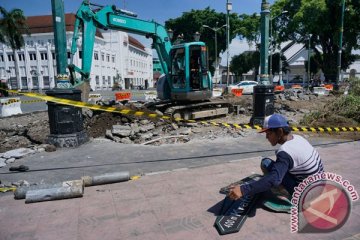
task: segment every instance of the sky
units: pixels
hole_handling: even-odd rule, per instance
[[[128,10],[137,14],[139,19],[148,20],[153,20],[163,25],[167,19],[180,17],[184,12],[188,12],[193,9],[198,10],[209,7],[217,12],[226,12],[226,0],[116,0],[90,0],[91,3],[95,3],[101,5],[115,5],[119,8]],[[4,7],[8,11],[14,8],[21,8],[24,12],[25,16],[48,15],[51,15],[51,0],[0,0],[0,6]],[[244,14],[261,13],[261,0],[229,0],[232,4],[232,13]],[[250,50],[246,42],[243,42],[238,39],[232,39],[230,46],[230,56],[236,55],[246,50]],[[64,4],[65,13],[75,13],[81,4],[82,0],[63,0]],[[151,41],[139,36],[135,38],[139,39],[146,47],[150,47]],[[221,65],[222,64],[226,63],[226,58],[222,57]],[[271,5],[275,0],[268,0]]]

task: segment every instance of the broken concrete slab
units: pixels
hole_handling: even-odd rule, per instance
[[[15,158],[18,159],[23,157],[27,155],[35,153],[36,151],[33,150],[28,148],[20,148],[12,150],[11,150],[4,153],[2,157],[7,159],[11,158]]]

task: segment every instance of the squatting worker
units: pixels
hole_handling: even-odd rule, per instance
[[[238,199],[244,195],[251,195],[267,191],[275,187],[284,187],[288,194],[292,195],[296,186],[304,180],[307,176],[324,171],[322,162],[316,149],[305,139],[301,136],[297,135],[291,133],[291,129],[285,117],[279,114],[274,114],[265,118],[263,128],[260,133],[265,132],[267,140],[269,141],[272,146],[280,144],[280,148],[276,151],[276,161],[266,158],[262,159],[261,164],[261,168],[265,175],[258,181],[246,184],[232,186],[229,192],[229,197],[234,200]]]

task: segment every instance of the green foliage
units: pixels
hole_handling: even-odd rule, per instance
[[[250,70],[252,69],[257,70],[260,64],[260,53],[257,51],[246,51],[239,55],[233,57],[231,63],[230,68],[231,72],[235,73],[235,75],[240,76],[244,73],[246,73]],[[256,73],[255,76],[257,75]]]
[[[239,15],[240,22],[239,23],[237,29],[236,27],[236,32],[238,35],[240,39],[246,39],[249,45],[256,44],[258,43],[261,35],[260,30],[260,16],[254,13],[255,14],[249,15],[245,14]]]
[[[341,0],[277,0],[271,8],[271,12],[277,12],[288,11],[288,13],[276,19],[274,25],[279,37],[278,42],[282,42],[288,40],[292,40],[301,43],[307,44],[310,33],[311,35],[311,48],[316,52],[315,45],[321,45],[323,53],[321,58],[317,56],[317,64],[323,71],[327,80],[335,80],[337,72],[337,56],[339,49],[339,35],[341,19]],[[359,49],[360,47],[357,41],[360,37],[359,24],[360,26],[360,5],[359,0],[348,0],[346,3],[346,10],[344,16],[343,40],[341,69],[346,69],[356,58],[350,53],[354,49]]]
[[[349,94],[354,96],[355,97],[360,97],[360,78],[350,78],[349,81],[350,87]]]
[[[226,24],[226,13],[218,13],[213,9],[208,7],[203,10],[193,10],[193,9],[189,12],[184,12],[183,15],[177,18],[166,21],[165,24],[166,29],[172,29],[174,32],[174,36],[172,40],[174,42],[179,35],[182,34],[184,35],[184,41],[189,42],[194,41],[193,36],[195,32],[201,32],[200,41],[205,42],[209,50],[209,54],[211,70],[213,71],[212,65],[215,60],[215,35],[214,31],[208,28],[203,27],[204,24],[212,28],[220,27]],[[226,51],[226,28],[224,27],[217,31],[217,51],[219,55],[221,51]],[[233,13],[229,15],[230,29],[230,39],[233,39],[236,35],[235,29],[238,27],[239,21],[237,14]]]
[[[23,11],[20,9],[14,9],[9,12],[1,6],[0,8],[0,13],[2,17],[0,19],[0,34],[1,32],[0,42],[10,46],[14,50],[19,50],[24,44],[24,40],[22,34],[24,33],[28,33],[28,29],[26,23],[26,18],[23,14]]]
[[[360,78],[353,78],[348,81],[350,81],[350,89],[348,95],[342,95],[334,100],[333,102],[329,103],[327,107],[320,111],[311,113],[303,118],[302,123],[309,126],[315,126],[321,123],[331,123],[327,126],[334,126],[349,125],[345,123],[350,123],[354,122],[360,123]]]
[[[358,122],[360,122],[360,95],[357,96],[349,94],[351,95],[344,95],[339,98],[331,104],[330,109],[331,110],[341,116],[352,119]]]

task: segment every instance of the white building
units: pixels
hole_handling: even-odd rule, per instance
[[[45,16],[35,16],[27,18],[27,23],[31,36],[24,34],[25,46],[14,55],[10,46],[0,45],[0,79],[8,83],[10,89],[41,91],[55,87],[56,66],[54,38],[52,22],[52,15]],[[122,89],[133,87],[153,87],[153,78],[152,51],[144,47],[141,43],[131,36],[126,33],[119,31],[109,31],[103,32],[97,31],[95,39],[93,58],[90,79],[90,85],[93,90],[102,89],[111,89],[115,81],[118,81]],[[70,60],[70,52],[75,18],[75,14],[66,14],[65,18],[68,56]],[[82,65],[79,50],[74,57],[74,64],[79,67]],[[17,61],[19,75],[19,79],[16,78],[15,69],[15,61]]]

